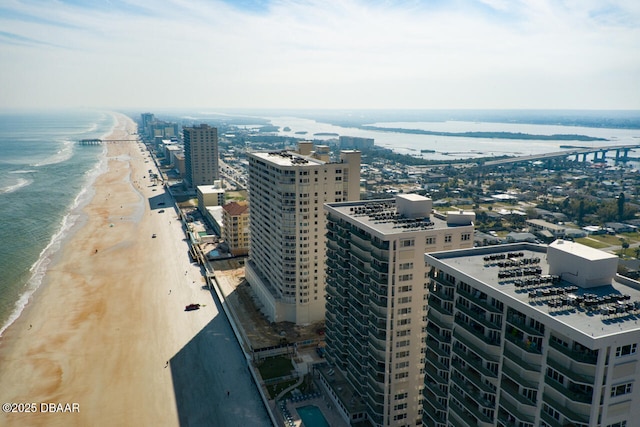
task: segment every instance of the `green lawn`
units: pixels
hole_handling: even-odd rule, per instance
[[[266,359],[258,366],[261,376],[265,380],[285,376],[290,374],[293,369],[293,365],[290,359],[283,356],[279,356]]]
[[[611,246],[613,245],[601,241],[597,239],[594,239],[594,237],[598,237],[600,236],[596,236],[592,237],[588,237],[575,239],[576,242],[593,248],[600,249]],[[619,240],[616,244],[620,244]]]

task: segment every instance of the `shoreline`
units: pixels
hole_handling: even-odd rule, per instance
[[[151,425],[178,425],[175,392],[167,362],[215,315],[215,305],[203,300],[201,286],[175,288],[179,281],[198,277],[201,272],[190,265],[179,226],[167,202],[167,213],[159,213],[154,206],[159,199],[170,201],[162,188],[152,188],[146,169],[156,167],[148,163],[146,149],[139,143],[107,144],[103,157],[96,166],[96,177],[76,199],[67,217],[77,215],[63,238],[49,245],[52,252],[40,285],[34,292],[18,317],[5,330],[0,338],[0,397],[1,402],[35,403],[38,410],[43,403],[70,405],[78,412],[63,414],[50,412],[0,414],[0,424],[9,426],[36,425],[128,425],[142,418]],[[109,139],[122,139],[135,129],[134,121],[119,113]],[[184,301],[209,303],[207,307],[188,317],[183,316]],[[156,252],[162,264],[149,255]],[[151,233],[158,233],[158,239],[151,239]]]
[[[0,326],[0,346],[4,332],[22,316],[23,312],[28,308],[33,299],[37,297],[38,290],[44,285],[43,281],[51,265],[55,263],[56,257],[64,246],[83,225],[87,215],[83,211],[84,207],[92,200],[94,191],[93,186],[97,178],[106,172],[107,164],[107,150],[105,146],[93,166],[86,173],[84,184],[67,209],[61,219],[58,227],[51,236],[47,244],[40,252],[38,257],[30,267],[24,286],[24,290],[20,295],[6,319]],[[104,139],[113,134],[119,122],[117,113],[109,113],[113,122],[110,129],[102,134],[99,138]]]

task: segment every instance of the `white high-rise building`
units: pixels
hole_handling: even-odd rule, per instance
[[[539,427],[573,426],[578,427],[628,427],[640,425],[640,360],[638,350],[640,339],[640,283],[616,274],[618,261],[617,256],[569,241],[558,240],[547,246],[528,244],[515,244],[427,254],[425,258],[429,274],[429,303],[424,394],[423,425],[437,427],[460,426]]]
[[[428,271],[424,262],[424,252],[472,248],[475,213],[457,211],[446,214],[433,213],[431,199],[414,194],[398,195],[393,199],[327,204],[327,292],[325,332],[327,366],[317,368],[321,382],[347,424],[360,421],[376,426],[414,426],[422,423],[422,395],[425,362]]]
[[[249,154],[248,184],[251,207],[250,218],[250,244],[249,259],[246,264],[246,278],[261,303],[261,309],[271,322],[289,321],[298,324],[308,324],[324,320],[325,308],[325,216],[323,210],[324,203],[348,200],[359,200],[359,188],[361,155],[359,151],[342,151],[339,160],[330,162],[329,147],[323,146],[313,147],[312,142],[301,142],[298,151],[258,152]]]

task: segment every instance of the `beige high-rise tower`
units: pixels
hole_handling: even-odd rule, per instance
[[[185,178],[189,186],[195,189],[198,185],[213,185],[214,181],[219,179],[219,162],[218,139],[217,128],[204,124],[196,126],[183,128],[183,132],[186,174]]]
[[[249,259],[246,265],[246,279],[261,302],[262,310],[271,322],[289,321],[298,324],[308,324],[324,320],[325,308],[325,216],[323,210],[324,203],[348,200],[359,200],[360,151],[342,151],[339,160],[331,162],[328,146],[313,147],[312,142],[301,142],[298,151],[258,152],[249,154],[249,194],[251,206],[250,221],[250,248]]]

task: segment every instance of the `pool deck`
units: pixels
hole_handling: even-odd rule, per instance
[[[302,427],[303,425],[302,421],[296,409],[302,407],[312,405],[318,407],[321,411],[326,420],[331,427],[348,427],[348,425],[338,414],[330,401],[329,401],[322,395],[319,397],[295,402],[288,399],[285,404],[285,407],[291,415],[295,427]],[[274,412],[282,419],[282,414],[277,407]],[[285,420],[283,425],[287,425]]]

